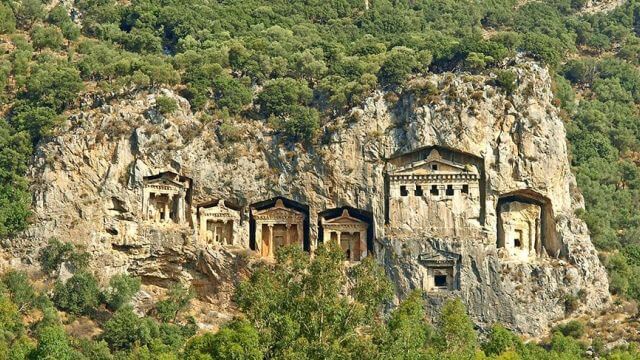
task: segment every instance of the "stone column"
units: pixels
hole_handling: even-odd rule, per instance
[[[368,256],[367,241],[367,231],[362,229],[359,233],[359,239],[361,252],[360,255],[359,261],[367,257]]]
[[[286,226],[284,241],[285,245],[290,245],[290,229],[292,225],[289,223],[287,223]]]
[[[170,220],[170,209],[169,204],[170,200],[167,200],[164,204],[164,219],[162,219],[166,222],[169,222]]]
[[[297,228],[298,236],[298,241],[304,251],[304,221],[301,222],[296,224]]]
[[[143,214],[143,218],[144,220],[148,220],[149,219],[148,208],[149,208],[150,194],[147,189],[143,189],[143,210],[142,208]]]
[[[255,236],[255,250],[259,252],[258,253],[262,254],[262,245],[263,247],[262,240],[262,224],[260,221],[256,221]]]
[[[439,198],[446,197],[446,185],[437,185],[438,191],[439,192],[437,196]]]
[[[199,221],[200,233],[201,242],[206,243],[206,235],[207,219],[201,212],[200,215]]]
[[[218,226],[217,227],[216,222],[214,222],[213,227],[212,241],[220,243],[219,242],[217,238],[217,234]]]
[[[268,226],[269,230],[269,243],[270,245],[268,257],[272,258],[274,257],[274,251],[273,232],[273,224],[269,224]]]
[[[178,224],[183,223],[185,218],[184,209],[184,201],[183,194],[179,192],[177,202],[177,211],[176,218]]]

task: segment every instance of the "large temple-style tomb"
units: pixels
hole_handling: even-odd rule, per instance
[[[388,221],[393,228],[400,229],[427,230],[441,236],[462,236],[461,231],[473,224],[479,226],[479,222],[481,210],[480,191],[480,176],[477,166],[472,163],[470,157],[447,151],[448,158],[444,158],[438,149],[432,148],[424,159],[420,157],[425,151],[419,151],[416,156],[411,153],[404,155],[406,159],[400,158],[392,160],[398,164],[392,166],[387,172],[389,189],[388,206]]]
[[[149,220],[158,223],[174,223],[181,224],[187,221],[187,213],[189,205],[189,201],[188,194],[191,187],[191,179],[172,172],[167,171],[153,176],[145,177],[143,181],[143,215],[145,220]]]
[[[278,198],[273,206],[259,210],[252,208],[251,213],[252,217],[255,222],[255,249],[264,257],[273,258],[276,250],[282,246],[297,244],[301,247],[304,247],[304,232],[305,214],[292,208],[285,206],[283,200]]]
[[[236,245],[236,233],[237,235],[240,219],[240,214],[237,207],[227,206],[224,200],[219,200],[198,206],[199,230],[199,238],[208,244],[231,245]]]
[[[367,256],[367,236],[369,224],[366,222],[351,216],[348,210],[344,209],[341,215],[338,217],[330,219],[321,218],[321,225],[323,233],[323,238],[325,243],[334,242],[340,245],[345,255],[345,260],[350,261],[359,261],[363,259]]]

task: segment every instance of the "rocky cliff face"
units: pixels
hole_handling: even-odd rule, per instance
[[[38,148],[31,170],[36,218],[33,225],[21,239],[12,240],[7,249],[29,263],[38,247],[51,237],[83,244],[93,255],[93,266],[102,276],[124,271],[143,277],[145,283],[163,285],[175,280],[192,282],[200,296],[226,311],[234,283],[258,256],[249,249],[250,205],[279,195],[309,206],[309,247],[318,247],[319,212],[348,205],[371,215],[372,238],[369,253],[385,266],[395,285],[399,299],[415,288],[425,288],[429,312],[435,316],[443,299],[456,296],[463,298],[474,320],[483,327],[499,321],[524,334],[540,334],[553,321],[565,317],[566,300],[577,296],[581,311],[595,311],[608,300],[608,282],[585,225],[574,213],[584,205],[569,166],[564,127],[553,106],[549,73],[535,64],[522,61],[512,69],[518,74],[516,91],[510,96],[494,86],[492,77],[446,73],[413,80],[403,95],[376,93],[361,107],[325,126],[317,144],[307,148],[286,143],[258,121],[239,122],[232,128],[221,129],[220,122],[202,123],[190,110],[187,102],[168,90],[118,99],[70,116],[63,132]],[[186,223],[160,226],[143,220],[143,184],[145,177],[169,170],[194,180]],[[418,194],[415,181],[408,184],[411,195],[397,193],[388,174],[405,169],[415,172],[410,179],[421,179],[418,167],[436,154],[444,165],[464,174],[477,173],[477,194],[473,184],[439,188],[443,193]],[[240,207],[240,226],[236,231],[237,247],[207,244],[198,233],[196,205],[221,198]],[[502,223],[500,208],[526,208],[536,206],[525,234]],[[154,110],[155,97],[161,93],[178,99],[181,108],[170,116],[163,116]],[[230,141],[229,132],[235,132],[241,140]],[[509,250],[526,251],[514,259]],[[526,205],[504,206],[509,202],[521,202]]]

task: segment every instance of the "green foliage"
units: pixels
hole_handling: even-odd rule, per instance
[[[512,71],[508,70],[501,70],[496,73],[496,77],[495,81],[497,86],[501,87],[507,95],[511,95],[513,93],[517,86],[516,82],[517,78],[516,74]]]
[[[25,311],[31,307],[36,299],[36,294],[32,286],[26,273],[15,271],[9,271],[2,276],[2,282],[8,291],[9,299],[18,306],[21,312]]]
[[[36,49],[40,49],[49,48],[53,50],[57,50],[61,48],[64,44],[64,38],[61,31],[57,28],[53,26],[41,26],[39,25],[32,28],[30,36],[33,45]]]
[[[72,347],[69,339],[62,326],[49,326],[39,329],[37,336],[38,344],[32,355],[32,358],[46,360],[73,360],[77,359],[78,354]]]
[[[219,76],[213,81],[215,92],[216,106],[221,109],[227,109],[230,113],[234,114],[238,113],[251,103],[253,96],[252,90],[240,81],[230,76]]]
[[[80,271],[87,267],[90,255],[86,252],[77,250],[73,244],[68,242],[63,243],[53,237],[45,247],[41,249],[38,256],[38,260],[42,270],[45,274],[50,274],[59,270],[60,267],[63,263],[67,263],[71,266],[72,270]]]
[[[576,320],[572,320],[568,322],[559,325],[554,328],[554,332],[560,332],[562,335],[571,337],[577,339],[581,338],[584,334],[585,330],[585,325],[581,322]]]
[[[141,279],[124,274],[119,274],[112,277],[109,282],[109,287],[104,295],[105,301],[109,308],[113,310],[117,310],[129,302],[140,289],[141,283]]]
[[[89,272],[79,272],[74,275],[64,283],[58,281],[55,285],[52,299],[56,306],[61,309],[69,312],[73,314],[92,314],[100,303],[100,289],[97,281]]]
[[[428,358],[428,349],[433,336],[433,330],[426,320],[426,316],[424,311],[425,305],[422,298],[423,294],[418,291],[414,291],[398,308],[393,311],[387,325],[387,331],[381,345],[382,359],[405,359],[407,360]]]
[[[185,349],[185,359],[199,359],[204,360],[208,359],[233,360],[238,359],[257,360],[264,359],[264,346],[261,345],[259,333],[252,325],[245,321],[241,320],[235,320],[220,329],[217,333],[206,333],[190,340]]]
[[[360,331],[369,331],[373,318],[369,317],[368,309],[381,306],[375,299],[386,298],[386,289],[388,284],[365,283],[364,280],[370,278],[366,271],[375,265],[368,263],[355,273],[360,278],[355,280],[361,288],[355,293],[358,299],[351,301],[340,294],[347,280],[344,268],[343,253],[334,243],[331,247],[320,247],[311,260],[299,247],[285,247],[276,253],[277,263],[274,268],[265,266],[256,270],[247,281],[240,284],[237,289],[236,302],[246,315],[249,321],[260,332],[260,343],[266,351],[265,357],[301,357],[324,358],[337,356],[343,358],[351,356],[361,351],[372,352],[373,344],[365,337],[357,336]],[[367,284],[373,289],[363,289]],[[379,282],[389,281],[382,277]]]
[[[14,32],[16,27],[16,20],[14,15],[10,8],[0,2],[0,34],[6,34]]]
[[[15,133],[7,123],[0,117],[0,237],[11,235],[26,228],[29,215],[30,197],[27,181],[24,177],[27,169],[27,163],[31,150],[31,146],[28,134],[23,132]]]
[[[149,319],[144,319],[135,314],[131,306],[125,305],[118,310],[104,325],[104,331],[101,338],[106,341],[112,349],[119,350],[126,349],[130,349],[136,346],[143,346],[147,344],[151,341],[158,330],[156,325]]]
[[[312,96],[312,92],[305,82],[296,80],[291,78],[278,78],[267,82],[262,90],[258,95],[257,99],[261,110],[266,116],[274,115],[278,116],[292,113],[292,109],[297,109],[296,105],[307,105],[310,101]]]
[[[456,299],[445,304],[442,309],[439,321],[439,327],[436,336],[437,347],[442,357],[452,359],[462,359],[460,358],[470,359],[474,356],[478,348],[477,339],[473,324],[467,315],[465,307],[460,299]]]
[[[303,106],[296,106],[289,109],[289,114],[279,120],[276,124],[276,128],[292,139],[299,140],[310,140],[319,128],[319,115],[317,110]]]
[[[170,97],[164,96],[160,96],[156,97],[156,108],[158,112],[164,115],[168,115],[174,112],[179,108],[178,104],[176,100]]]
[[[195,294],[191,288],[182,284],[176,284],[169,289],[167,298],[158,302],[156,305],[156,314],[159,319],[164,322],[175,321],[180,311],[184,310],[195,295]]]
[[[383,83],[383,84],[396,85],[403,83],[407,78],[417,67],[418,63],[413,50],[403,47],[396,47],[389,52],[380,69],[378,77]]]
[[[491,329],[487,341],[482,344],[482,348],[486,355],[491,356],[496,356],[511,351],[522,351],[523,344],[521,339],[503,326],[499,324],[495,324]]]

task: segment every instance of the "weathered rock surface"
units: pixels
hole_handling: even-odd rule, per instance
[[[32,227],[19,239],[12,240],[5,249],[33,263],[35,249],[52,237],[84,245],[93,255],[93,266],[101,276],[124,271],[141,276],[145,282],[160,285],[174,281],[192,281],[201,297],[227,310],[234,283],[252,262],[249,250],[216,248],[198,241],[196,226],[152,226],[142,221],[142,178],[169,169],[194,179],[193,205],[220,198],[242,205],[240,242],[249,249],[248,205],[281,195],[309,206],[312,248],[316,247],[318,211],[347,205],[373,213],[375,225],[375,257],[383,264],[394,282],[399,298],[422,286],[426,270],[420,261],[421,254],[437,252],[458,254],[459,287],[452,291],[427,293],[429,312],[435,316],[444,298],[461,296],[474,320],[484,328],[497,321],[525,334],[538,334],[565,315],[565,299],[577,295],[582,313],[599,309],[608,299],[608,282],[585,225],[574,213],[584,205],[569,166],[564,126],[552,104],[551,81],[547,71],[532,62],[521,62],[513,68],[518,74],[518,88],[510,97],[493,85],[490,76],[440,74],[414,80],[397,102],[390,102],[388,94],[378,92],[348,116],[337,118],[324,127],[320,142],[309,148],[285,143],[259,121],[247,121],[234,125],[242,140],[230,143],[220,132],[220,122],[203,124],[192,113],[187,102],[166,89],[156,94],[137,94],[70,116],[65,130],[38,148],[31,170],[36,218]],[[391,236],[395,233],[385,221],[385,173],[389,157],[433,146],[455,150],[481,159],[483,193],[479,217],[474,214],[472,230],[453,236],[439,236],[437,232],[403,230],[403,236]],[[525,189],[535,192],[548,201],[557,247],[529,261],[511,261],[500,258],[496,244],[498,219],[496,212],[501,195]],[[178,99],[181,109],[166,117],[153,111],[155,96],[161,93]]]

